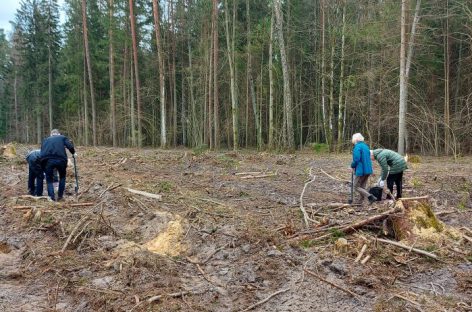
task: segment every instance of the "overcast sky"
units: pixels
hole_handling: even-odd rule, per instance
[[[16,11],[20,6],[20,0],[0,0],[0,28],[4,29],[6,34],[9,34],[11,31],[11,25],[8,21],[13,21],[15,16]],[[63,0],[58,0],[59,7],[61,8],[63,4]],[[61,15],[63,15],[62,12],[61,10]],[[61,20],[62,22],[62,17]]]

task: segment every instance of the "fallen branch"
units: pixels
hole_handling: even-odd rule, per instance
[[[467,227],[461,227],[461,229],[466,231],[472,235],[472,230]]]
[[[350,224],[339,229],[338,230],[346,234],[350,233],[359,228],[363,226],[371,223],[377,221],[382,220],[388,217],[388,216],[401,210],[397,207],[395,207],[381,214],[372,216],[366,219]]]
[[[367,246],[368,245],[364,244],[360,252],[355,260],[356,263],[359,262],[362,257],[364,253],[367,248]]]
[[[85,216],[81,219],[79,221],[69,235],[67,239],[60,252],[60,253],[64,253],[73,236],[78,229],[89,219],[89,215]]]
[[[287,288],[278,291],[270,295],[266,298],[244,309],[239,312],[244,312],[249,311],[263,304],[268,301],[275,296],[281,293],[287,292],[291,288]]]
[[[413,247],[402,244],[402,243],[384,239],[378,238],[376,238],[376,240],[381,242],[393,245],[407,250],[411,252],[412,251],[413,251],[419,254],[432,258],[436,260],[439,260],[437,255],[425,251],[420,249],[414,248]]]
[[[265,174],[255,175],[251,175],[241,176],[241,179],[248,179],[263,178],[276,176],[279,174],[276,172],[274,173]]]
[[[472,243],[472,238],[464,234],[462,234],[463,238]]]
[[[309,222],[307,221],[311,221],[317,224],[320,224],[320,222],[310,218],[309,217],[303,205],[303,196],[306,190],[307,186],[315,181],[316,177],[312,172],[313,168],[312,166],[309,171],[310,180],[306,181],[300,195],[300,200],[299,198],[300,204],[300,209],[302,212],[306,228],[307,227],[309,227]]]
[[[367,255],[361,262],[361,264],[363,264],[367,263],[367,262],[371,257],[371,255]]]
[[[123,185],[121,184],[114,185],[114,183],[112,183],[108,188],[103,191],[102,192],[99,196],[100,199],[107,191],[110,191],[119,187]]]
[[[413,197],[405,198],[404,199],[403,197],[399,199],[402,201],[407,201],[416,200],[427,199],[430,197],[426,195],[426,196]]]
[[[92,202],[88,202],[86,203],[78,203],[64,204],[64,206],[73,207],[77,207],[92,206],[96,204]],[[24,205],[20,205],[18,206],[14,206],[11,208],[16,209],[30,209],[35,207],[38,208],[43,208],[40,206]]]
[[[315,277],[324,282],[334,287],[339,289],[357,299],[359,299],[359,295],[345,288],[327,280],[314,272],[311,271],[307,269],[304,269],[304,271],[310,275]]]
[[[219,287],[227,288],[225,287],[227,286],[222,284],[218,281],[213,281],[208,277],[207,277],[205,273],[198,263],[194,263],[197,267],[198,271],[201,273],[205,280],[207,280],[209,283]]]
[[[20,198],[25,198],[37,200],[45,199],[46,200],[51,199],[47,196],[39,196],[25,195],[21,195],[17,197]]]
[[[332,179],[333,180],[341,182],[348,183],[349,183],[350,185],[351,181],[342,179],[335,177],[332,176],[326,172],[321,168],[320,167],[320,171],[328,177]]]
[[[242,172],[238,173],[235,173],[236,176],[244,175],[242,176],[249,175],[259,175],[263,173],[261,172]]]
[[[417,306],[421,306],[422,305],[417,302],[406,297],[399,294],[395,294],[397,293],[393,294],[393,296],[404,300]]]
[[[332,209],[337,209],[353,207],[358,206],[362,206],[362,204],[355,204],[337,203],[310,203],[305,206],[307,206],[311,208],[316,207]]]
[[[162,199],[162,195],[149,193],[147,192],[137,190],[129,188],[124,188],[127,190],[132,193],[141,195],[147,197],[155,199],[160,200]]]

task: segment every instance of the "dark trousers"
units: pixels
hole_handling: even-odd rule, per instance
[[[29,194],[33,196],[42,196],[43,192],[43,186],[44,174],[42,169],[40,165],[33,162],[29,162],[29,166],[28,185]]]
[[[393,186],[395,183],[397,191],[396,197],[397,199],[401,198],[402,194],[402,186],[403,172],[399,172],[401,173],[391,174],[389,174],[387,178],[387,186],[391,193],[393,194]]]
[[[59,159],[47,159],[43,164],[46,177],[48,196],[53,200],[55,200],[54,185],[53,186],[54,178],[54,169],[56,169],[59,175],[58,199],[62,198],[64,193],[66,181],[66,172],[67,162],[63,160]]]

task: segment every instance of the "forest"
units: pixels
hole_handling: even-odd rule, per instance
[[[8,35],[0,29],[0,140],[36,144],[54,128],[59,128],[80,145],[126,147],[177,147],[220,149],[296,150],[306,147],[334,151],[349,150],[351,134],[361,131],[372,146],[431,155],[463,155],[472,152],[471,72],[467,70],[472,61],[471,29],[472,11],[468,0],[393,1],[375,0],[350,1],[346,0],[170,0],[166,1],[120,0],[66,0],[60,8],[56,0],[23,0],[12,22],[13,30]]]

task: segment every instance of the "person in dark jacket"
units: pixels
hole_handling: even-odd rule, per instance
[[[351,169],[355,175],[354,183],[354,187],[356,191],[360,194],[360,198],[358,203],[363,203],[364,199],[368,198],[370,205],[378,199],[366,190],[366,185],[369,177],[373,172],[370,151],[369,147],[364,141],[364,137],[359,133],[355,133],[352,138],[352,144],[354,144],[353,153],[353,160],[351,164]]]
[[[28,179],[28,186],[29,194],[33,196],[42,196],[43,192],[43,186],[44,174],[43,170],[41,166],[40,157],[40,149],[30,151],[27,155],[26,159],[28,163],[29,170]]]
[[[386,187],[390,190],[390,194],[393,194],[393,186],[395,183],[397,191],[396,196],[397,199],[401,198],[402,194],[402,189],[403,171],[407,169],[407,165],[406,161],[403,156],[391,150],[387,149],[376,149],[371,152],[371,156],[372,160],[376,159],[381,168],[381,176],[378,183],[379,186],[385,189],[385,179],[386,181]]]
[[[61,135],[57,129],[53,129],[50,136],[43,140],[41,147],[41,156],[42,166],[46,176],[48,195],[52,200],[55,200],[54,188],[53,184],[54,178],[54,169],[56,169],[59,174],[58,200],[62,200],[66,182],[67,154],[65,149],[67,148],[74,157],[76,157],[75,149],[71,141],[65,136]]]

